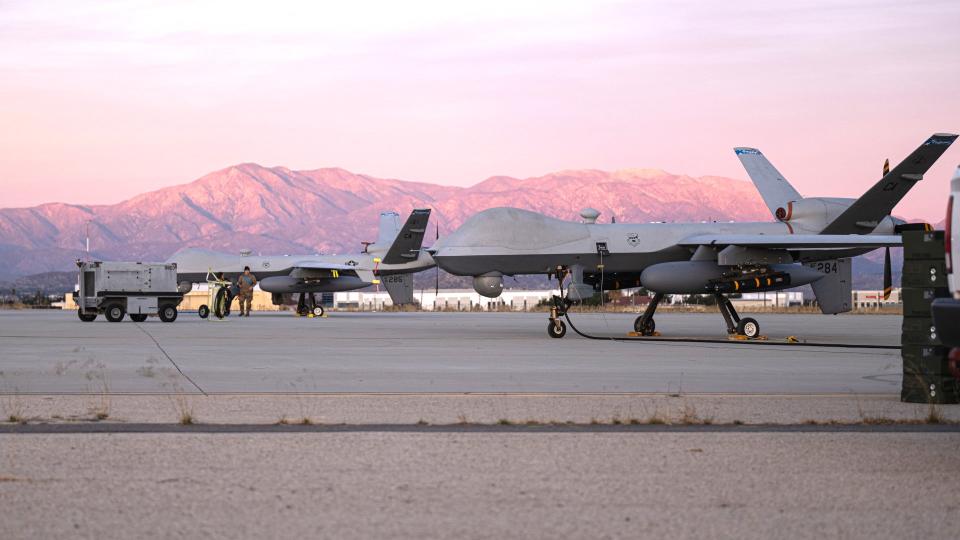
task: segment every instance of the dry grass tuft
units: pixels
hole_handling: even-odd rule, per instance
[[[95,401],[88,407],[88,411],[92,416],[95,421],[103,420],[109,417],[111,405],[110,387],[105,364],[101,363],[97,363],[95,369],[86,372],[84,376],[90,383],[89,390],[96,393]]]
[[[688,403],[685,403],[679,419],[677,423],[681,425],[711,425],[715,422],[713,416],[707,416],[701,417],[698,413],[696,407]]]
[[[658,412],[656,412],[647,419],[646,423],[652,425],[664,425],[668,423],[666,419]]]
[[[927,424],[942,424],[947,423],[947,420],[943,414],[942,410],[936,404],[930,403],[927,415],[925,419]]]

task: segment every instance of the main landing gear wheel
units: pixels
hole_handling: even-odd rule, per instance
[[[144,314],[129,314],[130,319],[136,323],[140,323],[146,321],[148,315]]]
[[[209,317],[210,313],[210,308],[205,304],[199,307],[198,311],[198,315],[203,319],[205,319]]]
[[[322,305],[318,303],[314,293],[301,293],[297,303],[296,312],[298,316],[315,317],[321,317],[324,315],[325,311]]]
[[[125,314],[125,310],[123,306],[119,304],[112,304],[107,306],[105,310],[104,309],[106,319],[110,322],[121,322]]]
[[[548,333],[551,338],[563,338],[567,330],[566,325],[563,321],[557,319],[549,322],[548,325]]]
[[[634,326],[635,331],[639,334],[643,336],[650,336],[654,335],[656,326],[653,318],[650,318],[645,321],[643,320],[643,316],[640,316],[635,319]]]
[[[84,313],[79,310],[77,312],[80,320],[84,322],[92,322],[97,318],[97,313],[93,311]]]
[[[759,324],[755,319],[747,317],[740,320],[737,325],[737,334],[745,336],[751,339],[758,337],[760,333],[759,328]]]

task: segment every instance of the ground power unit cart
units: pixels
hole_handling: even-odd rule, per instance
[[[74,294],[78,309],[78,315],[81,321],[92,323],[101,312],[109,322],[121,322],[126,314],[135,322],[142,322],[152,315],[156,315],[164,322],[173,322],[177,317],[177,308],[184,295],[178,288],[176,263],[163,263],[76,261],[79,269],[78,289]]]

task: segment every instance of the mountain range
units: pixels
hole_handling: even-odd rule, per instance
[[[249,249],[256,252],[296,254],[357,252],[361,241],[375,239],[379,212],[396,209],[403,218],[414,208],[430,208],[441,235],[452,230],[476,212],[492,207],[511,206],[533,210],[564,219],[577,219],[581,209],[592,206],[601,212],[601,223],[614,217],[619,221],[770,220],[769,212],[751,183],[723,177],[689,177],[654,169],[600,170],[569,170],[523,179],[497,175],[467,188],[373,177],[336,168],[301,171],[246,163],[215,171],[191,182],[145,193],[113,205],[50,203],[28,208],[0,208],[0,280],[45,272],[70,271],[76,259],[83,256],[88,227],[93,257],[110,260],[164,260],[181,247],[201,247],[231,252]]]

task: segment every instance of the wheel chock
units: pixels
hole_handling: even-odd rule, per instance
[[[314,318],[314,314],[312,313],[310,313],[306,316],[309,318]]]
[[[645,336],[635,331],[629,331],[627,334],[628,337],[658,337],[662,335],[659,331],[655,331],[651,334],[649,336]]]
[[[792,336],[787,336],[785,340],[788,343],[799,343],[799,338],[791,335]]]
[[[765,335],[761,335],[754,338],[750,338],[747,336],[740,334],[733,334],[728,336],[728,340],[745,341],[767,341],[770,339]]]

